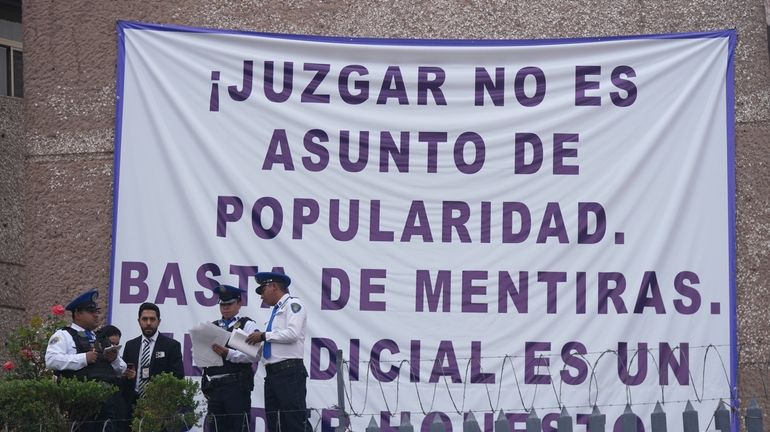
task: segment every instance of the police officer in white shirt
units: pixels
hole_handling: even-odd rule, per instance
[[[306,404],[306,389],[307,373],[303,360],[307,319],[306,310],[299,299],[290,295],[288,291],[291,279],[284,274],[272,272],[259,272],[255,277],[258,284],[256,291],[261,297],[264,303],[273,307],[264,332],[254,332],[248,336],[247,342],[251,344],[263,343],[262,352],[266,373],[264,388],[265,408],[268,432],[298,432],[311,430],[308,420]]]
[[[97,347],[95,330],[99,324],[100,310],[96,302],[98,298],[98,291],[93,289],[73,299],[65,308],[72,312],[72,325],[58,330],[50,337],[45,355],[46,367],[54,371],[55,375],[60,378],[71,378],[95,380],[117,385],[120,377],[126,370],[126,364],[118,355],[118,349]],[[81,425],[80,430],[103,430],[104,420],[111,420],[104,430],[111,431],[116,421],[124,419],[126,415],[121,396],[117,389],[103,405],[100,413],[95,420]]]
[[[217,423],[211,426],[211,430],[232,432],[252,430],[250,425],[251,395],[254,384],[254,372],[252,365],[257,360],[242,352],[230,347],[214,344],[211,349],[223,358],[223,366],[205,367],[202,380],[202,390],[208,402],[209,420]],[[231,285],[220,285],[214,288],[214,292],[219,296],[219,306],[221,318],[212,323],[229,332],[240,329],[248,333],[258,331],[256,323],[248,317],[239,315],[242,303],[242,295],[245,291]]]

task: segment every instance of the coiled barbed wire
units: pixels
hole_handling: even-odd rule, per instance
[[[507,354],[503,356],[489,356],[484,359],[503,359],[497,374],[500,378],[497,383],[496,396],[487,381],[483,383],[489,409],[493,412],[500,410],[504,385],[509,367],[514,380],[517,394],[521,410],[538,409],[558,409],[564,406],[564,381],[559,379],[558,390],[548,361],[539,367],[546,367],[555,402],[554,406],[535,406],[539,387],[546,384],[535,384],[530,402],[526,401],[514,362],[517,359],[525,359],[525,356]],[[614,356],[617,360],[621,356],[615,348],[606,350],[581,353],[573,351],[569,354],[579,357],[591,370],[588,378],[587,401],[585,405],[575,405],[574,408],[585,407],[607,407],[635,405],[632,396],[632,385],[625,384],[625,403],[599,403],[601,390],[599,385],[598,370],[601,362],[605,356]],[[413,382],[419,409],[415,411],[426,415],[433,411],[440,386],[445,388],[447,398],[456,414],[465,412],[471,363],[471,359],[467,357],[462,388],[453,390],[448,376],[444,375],[433,384],[432,393],[428,404],[419,382]],[[710,352],[716,355],[721,365],[721,372],[725,379],[727,390],[723,396],[716,398],[731,401],[736,397],[735,390],[730,384],[730,376],[719,348],[730,346],[709,344],[701,346],[690,346],[689,350],[702,349],[703,353],[700,390],[697,385],[692,367],[688,367],[689,386],[692,390],[692,400],[702,402],[712,399],[704,399]],[[344,392],[352,416],[365,415],[369,395],[372,367],[367,367],[364,382],[364,395],[359,404],[353,404],[354,380],[350,379],[351,363],[343,359],[341,373],[347,372],[348,377]],[[385,411],[391,416],[398,412],[400,407],[402,373],[395,376],[395,405],[392,404],[392,397],[388,397],[382,380],[376,380],[385,406]],[[658,370],[661,364],[655,354],[656,348],[646,347],[642,349],[634,349],[628,361],[628,370],[632,369],[640,354],[648,355]],[[411,360],[397,360],[399,372],[404,366],[412,367]],[[666,386],[661,384],[661,402],[666,403]],[[562,354],[541,354],[535,359],[544,359],[548,357],[557,357]],[[671,355],[675,354],[681,349],[678,345],[671,349]],[[763,378],[762,383],[765,395],[767,387]],[[419,362],[435,362],[435,359],[426,359]],[[371,361],[358,361],[357,364],[367,364]],[[643,402],[644,406],[658,401]],[[560,370],[567,371],[567,363]],[[380,359],[378,363],[390,363]],[[456,395],[457,390],[461,392],[461,396]],[[593,361],[588,358],[598,356]]]

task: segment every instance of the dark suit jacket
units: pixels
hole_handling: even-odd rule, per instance
[[[178,378],[184,378],[184,370],[182,358],[181,346],[179,342],[173,339],[158,333],[150,360],[150,377],[152,377],[165,372],[169,372]],[[128,364],[133,364],[138,374],[140,373],[139,366],[139,358],[142,341],[142,335],[126,342],[122,358]],[[135,380],[123,379],[122,385],[124,394],[129,403],[133,403],[135,399]]]

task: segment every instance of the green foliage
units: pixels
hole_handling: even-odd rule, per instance
[[[0,380],[0,404],[3,408],[0,412],[0,424],[7,425],[9,429],[20,432],[25,431],[38,431],[42,424],[42,430],[59,430],[67,422],[54,402],[57,384],[50,379],[43,379],[39,380]]]
[[[59,381],[57,396],[57,401],[59,409],[68,420],[73,421],[83,421],[92,418],[98,414],[103,403],[114,393],[118,390],[116,386],[96,381],[84,381],[76,379],[63,379]]]
[[[199,409],[199,402],[194,399],[199,389],[199,384],[189,379],[180,379],[167,372],[154,377],[144,387],[145,395],[137,401],[132,422],[132,430],[141,430],[145,432],[153,432],[165,430],[179,430],[184,426],[198,426],[203,414]]]
[[[30,431],[70,431],[70,422],[84,420],[97,414],[106,398],[116,391],[115,387],[92,381],[62,380],[58,385],[52,378],[41,378],[37,379],[10,379],[0,380],[0,427],[8,427],[9,431],[23,432]]]
[[[18,327],[15,331],[10,334],[6,343],[6,349],[10,357],[4,362],[2,371],[0,371],[0,379],[29,379],[52,378],[53,372],[45,368],[45,353],[50,336],[58,329],[68,324],[63,318],[65,312],[62,306],[58,305],[51,308],[51,313],[45,318],[35,316],[27,323]]]
[[[21,432],[42,430],[55,432],[71,430],[72,422],[81,422],[92,418],[98,414],[104,401],[112,394],[117,391],[117,387],[94,381],[84,381],[72,379],[62,379],[57,383],[51,370],[45,368],[45,353],[50,336],[57,330],[69,324],[64,320],[65,311],[63,306],[57,305],[51,308],[51,313],[45,318],[35,316],[12,332],[4,345],[10,357],[5,360],[0,371],[0,428],[7,427],[9,431]]]

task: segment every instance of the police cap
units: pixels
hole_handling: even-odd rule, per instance
[[[283,286],[284,290],[288,291],[288,288],[292,280],[286,275],[281,273],[273,272],[260,272],[255,275],[256,280],[259,285],[256,289],[256,293],[261,295],[265,285],[272,282],[276,282],[281,284]]]
[[[219,296],[218,304],[230,304],[235,302],[241,299],[241,295],[246,291],[229,285],[220,285],[214,288],[214,292]]]
[[[96,302],[99,295],[97,289],[93,289],[78,296],[66,305],[65,309],[70,311],[83,310],[91,312],[97,312],[100,310]]]

